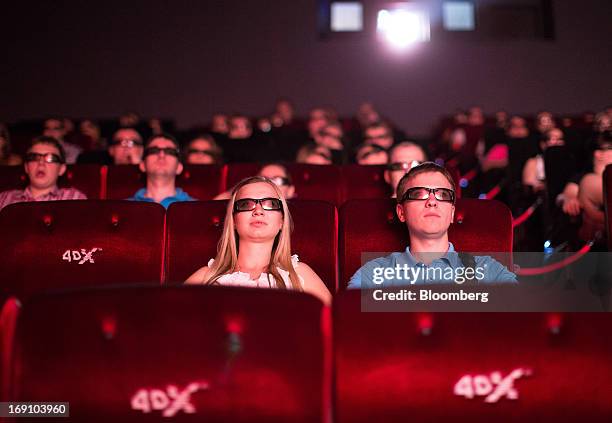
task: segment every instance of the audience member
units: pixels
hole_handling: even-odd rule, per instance
[[[240,182],[232,191],[226,214],[223,232],[219,245],[217,256],[189,277],[185,283],[197,284],[286,289],[310,293],[326,303],[331,302],[331,295],[322,281],[308,265],[299,261],[296,255],[291,256],[291,247],[290,236],[292,221],[286,201],[279,187],[267,178],[261,177],[251,177]]]
[[[10,204],[22,202],[65,200],[77,200],[86,199],[86,195],[74,188],[58,188],[57,182],[59,177],[66,172],[65,153],[59,141],[49,136],[39,136],[33,140],[25,156],[24,168],[29,180],[28,186],[23,190],[11,190],[0,193],[0,209]]]
[[[137,201],[156,202],[167,208],[171,203],[182,201],[191,201],[195,200],[180,188],[175,186],[176,178],[183,170],[183,166],[180,161],[180,153],[178,143],[174,137],[168,134],[153,135],[148,141],[144,150],[144,159],[139,165],[141,171],[146,173],[147,176],[146,187],[139,190],[129,200]]]
[[[45,120],[43,127],[43,135],[55,138],[61,145],[65,153],[65,163],[70,164],[76,163],[78,157],[82,150],[79,146],[69,143],[65,141],[65,136],[67,132],[64,126],[64,119],[54,117]]]
[[[403,141],[392,148],[389,152],[388,167],[384,174],[384,179],[390,187],[392,194],[392,198],[395,198],[396,193],[396,189],[400,180],[415,166],[427,160],[427,156],[422,147],[415,143],[410,141]]]
[[[349,283],[349,288],[369,288],[408,285],[416,283],[445,282],[462,284],[467,281],[478,282],[516,282],[516,276],[500,263],[489,256],[474,256],[470,254],[456,252],[453,245],[448,239],[448,228],[453,221],[455,209],[455,183],[446,169],[432,162],[425,162],[411,169],[400,181],[397,188],[398,201],[396,209],[399,220],[405,223],[409,234],[410,244],[404,252],[393,253],[388,256],[375,259],[365,264],[354,274]],[[385,269],[403,268],[405,265],[419,272],[405,272],[409,276],[404,278],[398,276],[388,279],[380,278]]]
[[[19,165],[23,162],[19,155],[12,153],[9,133],[5,125],[0,123],[0,165],[7,165],[11,166],[15,165]]]
[[[196,137],[189,142],[185,154],[185,161],[189,164],[222,164],[222,152],[212,136],[208,134],[203,134]]]

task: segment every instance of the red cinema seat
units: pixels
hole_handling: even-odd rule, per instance
[[[606,226],[607,237],[608,243],[608,251],[612,251],[612,165],[608,165],[605,170],[603,176],[604,201],[604,205]]]
[[[340,167],[331,165],[315,165],[295,163],[288,163],[286,165],[295,185],[297,198],[301,199],[326,201],[336,205],[340,204],[342,200],[342,184]],[[252,163],[237,163],[227,165],[227,172],[226,189],[230,190],[241,180],[251,176],[255,176],[261,167],[261,165]]]
[[[409,243],[406,225],[398,220],[395,212],[396,200],[371,199],[369,200],[355,200],[345,203],[340,210],[339,250],[341,287],[345,287],[349,279],[361,265],[361,253],[388,253],[403,251]],[[454,245],[457,251],[476,254],[491,255],[507,266],[511,264],[512,238],[512,219],[510,211],[504,204],[494,200],[460,199],[456,203],[455,220],[449,229],[449,239]]]
[[[326,201],[335,205],[340,205],[342,201],[342,190],[341,171],[339,166],[331,165],[316,165],[295,163],[287,164],[289,172],[293,178],[293,182],[296,188],[297,199]]]
[[[224,185],[224,190],[230,191],[235,185],[243,179],[248,177],[255,176],[261,167],[261,165],[254,163],[231,163],[226,165],[226,179]]]
[[[346,165],[342,167],[342,177],[344,196],[344,201],[355,199],[386,198],[391,198],[391,187],[385,182],[384,175],[386,165],[361,165],[353,164],[351,165]]]
[[[138,165],[108,165],[107,170],[106,183],[104,187],[104,199],[121,200],[126,199],[131,197],[140,189],[146,186],[146,175],[140,171]]]
[[[220,193],[222,188],[222,183],[223,167],[215,165],[192,165],[184,164],[183,172],[176,177],[176,186],[181,188],[194,198],[201,200],[210,200]]]
[[[163,262],[164,210],[159,204],[123,201],[78,200],[11,204],[0,211],[0,231],[3,235],[0,244],[0,266],[2,273],[1,296],[15,295],[21,298],[32,293],[48,289],[118,283],[147,282],[160,282]]]
[[[329,324],[328,310],[317,300],[307,295],[282,291],[215,287],[174,286],[170,287],[133,287],[81,290],[76,292],[39,295],[25,303],[17,322],[10,397],[17,401],[69,401],[71,420],[83,422],[146,422],[170,420],[180,422],[322,422],[323,411],[329,408]]]
[[[73,187],[78,189],[86,195],[90,199],[95,199],[100,198],[102,176],[106,175],[101,165],[72,164],[74,165],[68,165],[64,175],[58,179],[58,187]],[[20,189],[24,189],[28,184],[28,178],[23,166],[0,166],[0,192],[7,190]]]
[[[169,207],[167,217],[166,253],[167,282],[178,283],[183,281],[199,268],[207,264],[208,260],[216,256],[218,242],[221,236],[227,205],[227,201],[176,202]],[[326,202],[302,200],[290,200],[289,207],[294,223],[294,230],[291,237],[292,253],[298,255],[300,260],[312,267],[333,294],[336,290],[337,272],[336,268],[337,256],[337,213],[334,206]]]
[[[554,422],[608,422],[612,413],[610,386],[612,338],[601,335],[609,331],[612,320],[611,313],[572,313],[564,314],[534,313],[383,313],[366,313],[361,311],[361,291],[352,290],[338,294],[333,300],[336,423],[381,422],[516,422],[523,421]]]

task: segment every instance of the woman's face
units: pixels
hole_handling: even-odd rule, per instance
[[[281,229],[283,224],[283,215],[282,210],[265,210],[261,203],[257,203],[253,210],[247,211],[233,212],[235,228],[241,240],[247,240],[253,242],[268,242],[274,239]],[[272,186],[264,182],[258,182],[243,186],[238,192],[235,200],[247,199],[279,198]]]

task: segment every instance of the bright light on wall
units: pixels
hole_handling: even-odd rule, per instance
[[[397,48],[406,48],[417,42],[429,41],[430,37],[430,29],[429,18],[425,12],[417,10],[411,10],[403,8],[388,10],[379,10],[377,17],[377,33],[393,46]]]

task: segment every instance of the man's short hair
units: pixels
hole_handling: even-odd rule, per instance
[[[415,142],[411,141],[403,141],[397,144],[396,144],[389,148],[388,152],[389,158],[389,163],[391,163],[391,158],[395,150],[399,148],[408,147],[414,147],[419,148],[422,152],[424,157],[427,159],[428,155],[424,148],[422,146]]]
[[[180,145],[177,139],[172,135],[168,133],[161,133],[159,134],[153,135],[147,139],[146,143],[145,144],[145,148],[149,146],[153,141],[160,138],[169,140],[174,144],[176,148],[180,150]]]
[[[364,135],[369,129],[378,128],[382,128],[386,129],[388,133],[391,138],[393,136],[393,132],[391,126],[387,123],[383,121],[379,121],[372,123],[365,128],[364,131]]]
[[[61,163],[65,163],[65,153],[64,149],[60,143],[56,138],[50,136],[46,136],[38,136],[32,139],[29,147],[28,148],[28,152],[34,145],[41,144],[46,144],[51,145],[57,149],[61,160]]]
[[[424,162],[414,167],[401,178],[398,184],[396,192],[396,196],[399,202],[406,190],[406,186],[410,180],[420,174],[425,173],[429,173],[436,172],[442,174],[448,181],[452,189],[456,192],[456,185],[454,180],[452,176],[447,169],[433,162]]]

